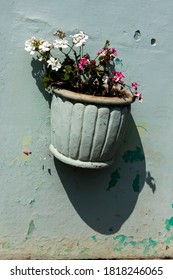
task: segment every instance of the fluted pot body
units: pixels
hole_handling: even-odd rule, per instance
[[[51,105],[51,139],[50,150],[56,158],[68,164],[79,167],[88,168],[101,168],[109,166],[113,161],[117,151],[122,141],[127,125],[130,113],[131,104],[134,98],[121,99],[114,97],[98,97],[75,93],[65,90],[56,90],[54,92]]]

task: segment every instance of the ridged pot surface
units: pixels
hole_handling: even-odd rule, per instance
[[[116,101],[113,102],[112,98],[108,98],[101,103],[97,100],[104,97],[94,98],[92,97],[90,101],[86,100],[86,95],[78,94],[74,94],[76,98],[75,101],[69,91],[62,91],[56,91],[53,95],[51,107],[51,142],[50,149],[54,156],[64,162],[75,166],[89,168],[99,168],[109,166],[113,161],[116,152],[122,140],[127,124],[130,113],[130,104],[132,100],[128,101],[127,103],[121,100]],[[83,96],[85,100],[81,100]],[[68,96],[69,93],[70,99]]]

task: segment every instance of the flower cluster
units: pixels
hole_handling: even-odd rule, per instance
[[[117,52],[115,48],[110,48],[110,42],[107,40],[105,44],[97,53],[95,58],[91,59],[89,54],[84,52],[84,47],[89,37],[82,31],[73,35],[70,35],[70,44],[65,35],[64,31],[58,30],[54,33],[58,38],[51,42],[43,39],[37,39],[33,37],[29,39],[25,42],[25,50],[32,55],[37,55],[36,58],[45,64],[45,72],[42,78],[43,85],[47,88],[53,85],[85,94],[105,96],[117,96],[121,98],[125,98],[131,95],[141,103],[143,99],[142,95],[138,91],[138,85],[134,81],[131,85],[127,85],[124,80],[125,76],[122,72],[116,70],[116,62]],[[62,55],[65,56],[63,60],[61,59]],[[59,54],[56,54],[56,49]]]

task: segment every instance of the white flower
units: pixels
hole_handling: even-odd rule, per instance
[[[31,54],[32,56],[35,52],[35,45],[36,39],[37,38],[33,37],[31,38],[27,40],[26,39],[25,46],[25,50]]]
[[[52,57],[48,60],[47,61],[48,67],[51,66],[52,70],[58,71],[61,67],[61,64],[58,59],[56,59]]]
[[[88,39],[88,35],[84,34],[83,30],[82,32],[81,30],[80,32],[72,36],[71,34],[70,37],[72,37],[72,41],[76,47],[83,46],[81,45],[85,44],[87,39]]]
[[[103,80],[104,83],[108,83],[108,79],[109,79],[108,75],[104,75],[102,80]]]
[[[68,41],[65,39],[58,39],[60,40],[56,39],[53,44],[55,48],[68,48]]]
[[[45,52],[50,51],[51,47],[51,45],[48,41],[44,41],[40,43],[42,44],[39,45],[39,49],[41,52]]]

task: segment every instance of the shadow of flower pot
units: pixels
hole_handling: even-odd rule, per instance
[[[146,173],[145,157],[141,141],[135,124],[131,115],[130,120],[125,137],[115,160],[112,166],[108,168],[99,170],[91,170],[78,168],[67,165],[61,162],[55,158],[54,160],[56,169],[61,181],[70,201],[78,214],[86,224],[97,232],[108,235],[116,233],[130,216],[134,209],[139,195],[144,185]]]

